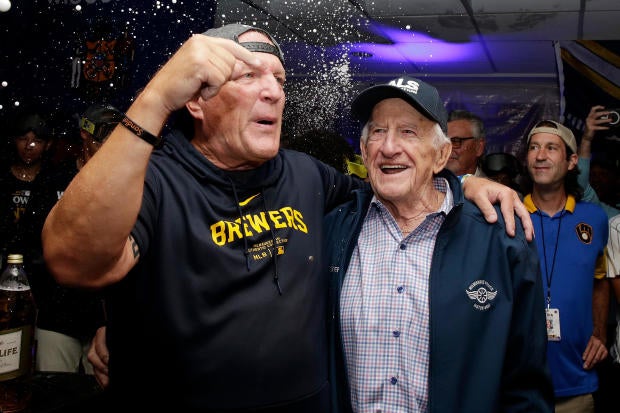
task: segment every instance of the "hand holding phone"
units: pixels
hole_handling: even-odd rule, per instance
[[[609,121],[606,126],[613,127],[617,127],[620,123],[620,109],[608,109],[607,111],[608,113],[601,116],[597,119],[605,120],[609,120]]]

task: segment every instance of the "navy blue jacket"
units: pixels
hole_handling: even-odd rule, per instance
[[[544,303],[536,244],[527,242],[519,219],[515,238],[507,236],[501,213],[497,207],[498,222],[490,225],[475,205],[464,199],[460,183],[454,175],[445,171],[441,175],[449,180],[455,204],[439,231],[432,259],[430,279],[430,348],[429,413],[553,412],[553,390],[546,360],[546,333]],[[330,273],[331,315],[331,348],[337,350],[331,355],[330,376],[333,390],[334,412],[349,412],[351,408],[340,331],[339,296],[348,265],[373,194],[367,190],[357,190],[350,201],[335,209],[326,217],[327,261]],[[475,297],[481,288],[495,297]]]

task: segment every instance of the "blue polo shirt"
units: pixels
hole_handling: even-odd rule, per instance
[[[550,307],[559,309],[561,337],[560,341],[549,341],[547,348],[548,362],[552,377],[556,397],[564,397],[592,393],[599,387],[596,370],[584,370],[582,356],[593,331],[592,308],[593,286],[593,277],[598,279],[605,278],[605,249],[608,237],[608,221],[604,210],[598,205],[587,202],[576,202],[574,197],[569,195],[564,209],[552,216],[538,210],[531,198],[531,194],[525,197],[524,203],[531,215],[540,262],[545,298],[550,292]]]

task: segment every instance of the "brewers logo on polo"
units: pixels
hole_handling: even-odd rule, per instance
[[[577,234],[579,240],[585,244],[589,244],[592,242],[593,236],[593,229],[591,225],[582,222],[578,224],[575,228],[575,230]]]

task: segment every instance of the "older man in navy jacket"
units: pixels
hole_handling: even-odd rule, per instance
[[[404,77],[365,90],[353,100],[352,112],[364,123],[360,146],[373,192],[359,189],[350,201],[329,213],[326,227],[333,308],[332,333],[334,348],[343,350],[332,356],[332,382],[338,386],[335,410],[360,412],[553,412],[553,390],[547,366],[545,316],[538,255],[534,244],[526,240],[522,227],[518,225],[516,237],[507,236],[503,221],[488,225],[479,209],[463,197],[458,179],[444,168],[450,154],[450,141],[446,136],[446,111],[436,89],[417,79]]]

